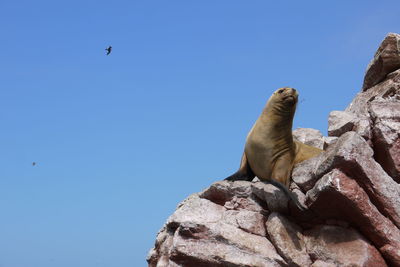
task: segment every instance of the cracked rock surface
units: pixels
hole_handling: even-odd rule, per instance
[[[315,129],[296,129],[293,134],[296,140],[325,149],[320,155],[296,165],[292,173],[291,190],[308,209],[302,212],[276,187],[261,182],[256,179],[252,182],[240,181],[232,182],[218,181],[203,191],[192,195],[179,204],[177,209],[169,218],[156,237],[155,245],[149,252],[147,260],[150,267],[200,267],[225,266],[234,267],[277,266],[372,266],[400,266],[400,34],[389,34],[383,41],[367,69],[362,90],[344,111],[332,111],[329,117],[328,138]]]

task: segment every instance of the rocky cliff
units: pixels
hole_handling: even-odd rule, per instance
[[[227,266],[231,267],[256,266],[400,266],[400,34],[388,34],[378,49],[367,69],[362,90],[344,111],[332,111],[329,117],[328,137],[324,137],[315,129],[299,129],[294,131],[295,139],[327,150],[319,156],[298,164],[293,171],[291,188],[301,202],[310,208],[302,213],[274,186],[255,181],[251,182],[240,181],[231,183],[223,181],[216,182],[202,192],[192,195],[181,203],[157,235],[155,246],[149,253],[147,261],[151,267],[172,266]]]

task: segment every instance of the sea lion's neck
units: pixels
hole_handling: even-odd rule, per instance
[[[294,115],[295,107],[289,107],[284,103],[277,102],[273,103],[268,103],[264,109],[261,116],[261,119],[267,121],[270,127],[274,128],[278,128],[284,130],[292,130],[293,119]]]

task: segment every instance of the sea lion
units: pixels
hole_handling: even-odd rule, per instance
[[[298,92],[293,88],[278,88],[269,99],[260,116],[257,120],[248,134],[246,140],[244,152],[242,157],[240,167],[238,171],[225,179],[230,181],[243,180],[251,181],[256,175],[261,181],[273,184],[284,191],[287,196],[291,198],[299,209],[304,210],[305,208],[300,204],[295,196],[288,189],[292,170],[295,164],[315,156],[322,152],[323,150],[293,140],[292,129],[293,119],[297,104],[298,98]]]

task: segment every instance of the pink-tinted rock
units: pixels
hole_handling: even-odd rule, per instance
[[[270,184],[268,184],[261,182],[257,182],[252,184],[252,191],[255,196],[259,199],[263,201],[267,206],[269,211],[275,211],[283,213],[287,213],[288,211],[288,204],[289,200],[285,194],[281,190],[274,186]]]
[[[184,222],[189,222],[201,224],[211,223],[220,221],[222,219],[225,208],[210,201],[205,199],[200,198],[196,195],[192,195],[181,203],[176,211],[167,219],[167,224],[171,224],[178,225]]]
[[[253,234],[265,237],[266,233],[265,224],[266,218],[262,214],[253,211],[245,210],[229,210],[225,212],[224,221],[235,226],[240,229]]]
[[[151,249],[147,257],[147,261],[148,261],[150,267],[165,267],[174,266],[172,261],[170,261],[169,257],[169,253],[171,246],[172,248],[173,240],[173,232],[169,231],[168,231],[166,226],[164,226],[160,231],[157,236],[155,244],[155,247]]]
[[[302,230],[300,227],[289,221],[286,217],[282,216],[278,213],[272,213],[269,217],[266,224],[268,233],[271,241],[277,249],[280,255],[282,255],[286,261],[290,266],[310,266],[312,262],[309,256],[303,239]]]
[[[326,226],[315,226],[312,230],[305,232],[305,243],[312,259],[333,263],[337,266],[368,266],[372,267],[379,266],[386,266],[385,262],[382,258],[377,250],[371,245],[358,233],[354,230],[336,226],[324,225]]]
[[[343,134],[349,131],[354,131],[367,140],[371,139],[371,131],[370,122],[368,117],[355,114],[351,112],[341,111],[332,111],[329,116],[328,123],[328,136],[334,136],[339,137]]]
[[[400,85],[400,69],[392,73],[388,74],[387,79],[366,91],[358,93],[352,101],[345,111],[353,113],[360,117],[370,117],[369,110],[369,103],[376,99],[400,100],[400,91],[398,90]]]
[[[297,128],[292,132],[294,140],[296,140],[305,144],[322,149],[324,148],[324,140],[323,136],[319,130],[308,128]]]
[[[315,157],[304,161],[294,166],[294,168],[292,172],[292,179],[300,188],[303,192],[305,192],[311,189],[314,185],[318,179],[320,177],[316,177],[315,173],[318,166],[322,157],[323,153]]]
[[[325,150],[331,145],[335,143],[338,137],[332,136],[327,136],[329,137],[324,136],[323,138],[324,142],[323,150]]]
[[[371,122],[369,118],[367,117],[359,116],[355,123],[355,127],[353,128],[353,132],[354,131],[364,138],[367,141],[369,141],[372,137]]]
[[[223,205],[227,209],[235,210],[240,209],[244,209],[259,212],[265,210],[259,204],[258,202],[253,199],[252,190],[252,182],[242,181],[231,182],[225,181],[220,181],[213,184],[208,188],[199,194],[200,197],[207,199],[219,205]]]
[[[373,122],[374,120],[373,133],[373,139],[375,158],[389,175],[398,182],[400,183],[400,101],[377,100],[370,103],[370,112]]]
[[[268,239],[248,233],[231,225],[221,222],[212,224],[204,225],[190,224],[192,223],[181,224],[175,233],[173,245],[171,249],[171,259],[175,262],[187,266],[279,266],[279,264],[284,264],[284,260],[280,257]]]
[[[331,136],[335,136],[339,137],[340,136],[344,133],[350,131],[352,131],[355,126],[355,123],[357,119],[357,117],[355,114],[343,111],[333,111],[329,114],[328,123],[328,135]]]
[[[265,236],[265,224],[266,218],[260,213],[247,210],[229,210],[207,199],[201,198],[196,193],[183,201],[173,215],[168,219],[166,224],[157,236],[155,247],[150,251],[148,258],[149,266],[281,266],[287,263],[278,255],[274,247]],[[236,193],[244,191],[237,190]]]
[[[380,212],[389,218],[400,228],[400,185],[391,178],[373,158],[373,151],[364,139],[354,132],[347,132],[340,137],[334,146],[329,149],[324,153],[322,153],[320,163],[315,173],[316,177],[320,177],[335,168],[337,168],[349,175],[359,183],[367,193]]]
[[[377,50],[373,59],[368,65],[365,77],[364,76],[363,91],[364,91],[377,84],[381,82],[386,76],[388,74],[400,68],[400,35],[393,33],[389,33],[382,42]]]
[[[337,267],[337,265],[331,262],[321,261],[322,260],[317,260],[310,266],[313,267]]]
[[[399,41],[398,35],[385,38],[366,74],[364,91],[359,93],[345,111],[332,112],[329,121],[329,134],[336,136],[325,137],[315,129],[296,129],[293,137],[300,141],[327,150],[318,156],[296,165],[292,172],[292,181],[290,189],[300,202],[309,209],[305,211],[298,210],[282,191],[272,185],[263,183],[256,178],[252,182],[242,181],[232,182],[218,181],[202,192],[191,196],[181,203],[157,235],[156,241],[147,258],[150,267],[228,266],[232,267],[247,266],[311,266],[315,267],[348,266],[400,266],[400,187],[399,183],[400,141],[400,70],[391,70],[398,60],[394,44]]]
[[[376,207],[372,204],[364,190],[358,184],[355,180],[350,178],[338,169],[335,169],[324,175],[316,184],[313,189],[307,192],[307,202],[311,209],[316,212],[319,216],[327,218],[335,218],[348,221],[363,233],[378,248],[385,258],[395,266],[400,265],[400,231],[392,222],[380,213]]]

